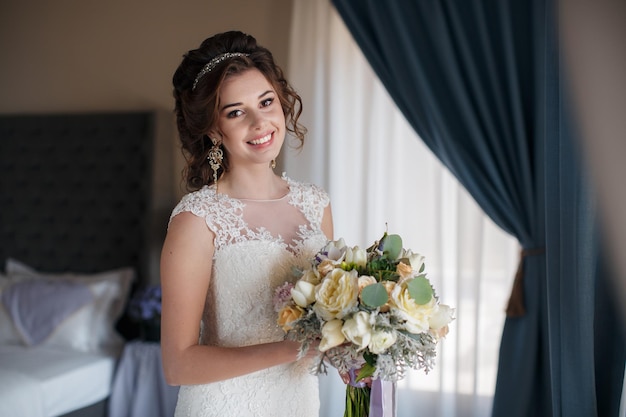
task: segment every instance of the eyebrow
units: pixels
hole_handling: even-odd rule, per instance
[[[233,103],[222,106],[219,111],[222,112],[222,111],[231,107],[236,107],[241,105],[244,103],[239,102],[237,103]],[[274,92],[273,90],[267,90],[258,96],[258,99],[261,99],[267,95]]]

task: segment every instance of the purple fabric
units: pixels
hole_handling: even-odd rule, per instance
[[[354,387],[359,388],[363,388],[367,386],[367,384],[363,381],[362,380],[357,382],[356,380],[357,376],[355,369],[350,369],[349,372],[349,384]]]
[[[126,344],[119,363],[108,404],[108,417],[170,417],[174,415],[179,390],[179,386],[170,386],[166,383],[163,371],[160,344],[135,341]]]
[[[93,300],[93,296],[88,287],[80,283],[39,280],[28,280],[13,284],[9,288],[2,292],[2,301],[15,326],[22,336],[26,345],[35,346],[44,341],[54,330],[60,324],[75,311]]]
[[[396,385],[395,383],[378,379],[373,379],[371,387],[370,406],[369,417],[395,417],[396,415],[395,391]]]

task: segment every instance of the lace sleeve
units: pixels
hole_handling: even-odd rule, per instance
[[[195,215],[202,218],[206,218],[209,212],[206,201],[206,192],[205,188],[200,190],[184,195],[178,204],[176,205],[171,214],[168,223],[168,227],[174,217],[179,214],[185,212],[190,212]]]
[[[317,185],[300,183],[289,180],[292,191],[292,204],[297,205],[305,216],[307,220],[315,230],[320,229],[324,213],[324,209],[330,204],[330,198],[326,191]]]

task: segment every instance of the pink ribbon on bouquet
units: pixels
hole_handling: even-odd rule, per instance
[[[379,379],[374,379],[371,384],[370,405],[369,417],[396,417],[396,384],[390,381],[386,381]]]

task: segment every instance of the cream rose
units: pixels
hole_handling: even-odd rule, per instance
[[[358,274],[356,270],[347,271],[337,268],[329,273],[316,288],[316,302],[313,307],[317,315],[325,321],[329,321],[336,318],[342,318],[357,304],[358,290]]]
[[[342,332],[346,339],[360,347],[358,350],[365,349],[369,344],[372,337],[372,327],[370,323],[370,315],[363,311],[359,311],[350,318],[345,321],[342,328]]]
[[[292,329],[291,323],[299,319],[303,314],[303,310],[298,306],[286,305],[288,306],[283,307],[278,314],[277,324],[286,332]]]
[[[377,354],[382,354],[391,346],[396,342],[397,337],[395,332],[382,331],[372,332],[371,340],[369,344],[369,349],[372,353]]]
[[[400,317],[405,320],[405,329],[410,332],[416,334],[429,331],[429,319],[433,312],[433,310],[436,305],[436,300],[433,296],[428,303],[421,305],[417,304],[410,295],[407,285],[414,278],[409,278],[396,285],[391,294],[392,302],[391,308],[397,311]]]
[[[301,307],[307,307],[315,301],[315,285],[309,282],[302,280],[298,280],[295,285],[291,292],[291,296],[296,304]]]
[[[341,345],[345,340],[345,338],[342,332],[343,321],[339,319],[333,319],[323,325],[321,329],[322,337],[318,349],[322,352],[324,352],[331,348]]]

